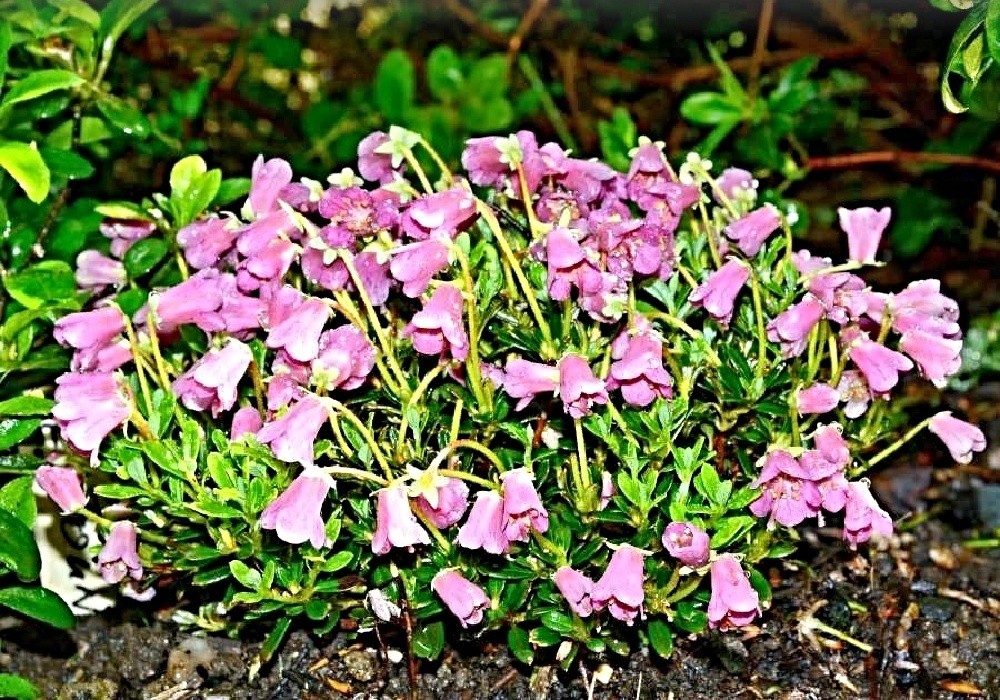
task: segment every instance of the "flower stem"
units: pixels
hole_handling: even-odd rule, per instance
[[[575,419],[574,424],[577,447],[577,454],[579,462],[580,480],[579,488],[585,493],[589,494],[592,486],[592,481],[589,462],[587,456],[581,419]]]
[[[535,214],[532,203],[532,198],[528,186],[522,163],[517,163],[516,168],[517,178],[522,199],[532,236],[532,240],[537,240],[544,232]]]
[[[371,449],[374,457],[385,474],[387,479],[391,481],[394,477],[393,473],[381,449],[368,428],[355,413],[342,403],[335,400],[331,400],[333,410],[337,412],[345,418],[357,429]]]
[[[155,324],[155,311],[150,306],[147,317],[147,333],[150,341],[150,345],[159,381],[163,390],[166,391],[171,391],[171,384],[163,357],[160,350],[158,335]]]
[[[464,471],[447,469],[439,469],[438,474],[444,477],[455,478],[479,485],[492,490],[498,490],[499,488],[495,482],[489,480]]]
[[[707,212],[703,202],[699,202],[699,208],[703,225],[704,225],[704,232],[708,239],[710,254],[716,270],[722,266],[718,243],[715,237],[716,235],[709,220]]]
[[[645,314],[650,318],[660,319],[669,325],[683,332],[691,338],[702,343],[702,349],[708,357],[713,366],[718,367],[722,365],[721,359],[702,334],[681,319],[674,316],[666,312],[659,311],[656,311]]]
[[[498,455],[490,449],[477,441],[468,439],[460,439],[452,442],[446,446],[437,454],[428,467],[430,469],[439,467],[451,453],[460,448],[468,449],[479,453],[486,457],[497,469],[501,473],[507,471],[506,467]]]
[[[467,316],[469,328],[469,350],[465,365],[468,383],[475,398],[480,411],[485,410],[488,402],[483,392],[483,382],[481,374],[479,347],[479,329],[475,290],[469,261],[463,250],[458,245],[453,246],[460,264],[464,284],[468,296],[467,305]]]
[[[409,411],[425,392],[431,383],[441,372],[443,365],[439,364],[427,373],[422,379],[404,407],[397,440],[396,454],[401,456],[403,446],[406,440],[406,436],[409,426]],[[414,445],[419,448],[420,436],[414,430]]]
[[[447,165],[436,150],[427,142],[425,138],[421,136],[418,143],[421,145],[438,167],[441,172],[441,176],[446,185],[450,187],[453,181],[453,176]]]
[[[353,478],[364,481],[370,481],[384,487],[388,485],[388,481],[370,472],[363,470],[346,467],[332,466],[322,468],[323,471],[332,476],[341,476]]]
[[[417,177],[426,193],[430,194],[434,192],[434,189],[416,158],[410,149],[408,147],[405,151],[405,158],[407,162],[414,171]]]
[[[759,279],[755,270],[751,269],[750,274],[752,297],[756,320],[758,343],[758,350],[759,358],[756,367],[755,375],[758,379],[763,377],[767,369],[767,339],[765,322],[764,318]]]
[[[253,388],[254,397],[256,406],[259,413],[263,419],[266,415],[266,406],[265,399],[266,391],[263,382],[261,370],[256,360],[252,360],[249,367]]]
[[[897,451],[930,424],[931,418],[927,418],[909,430],[901,437],[878,453],[871,459],[867,463],[865,467],[856,469],[852,472],[852,476],[856,476],[870,469]]]
[[[133,324],[126,314],[122,311],[124,328],[129,342],[136,367],[136,372],[141,393],[148,413],[152,414],[152,406],[151,395],[145,373],[138,360],[141,354],[137,336]]]
[[[444,552],[450,552],[451,545],[438,528],[434,525],[420,508],[413,508],[412,512],[422,523],[427,529]]]
[[[136,428],[142,438],[148,441],[154,441],[157,439],[149,424],[134,405],[129,418],[129,420]]]

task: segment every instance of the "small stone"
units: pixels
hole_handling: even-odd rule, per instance
[[[55,700],[113,700],[118,697],[119,685],[108,679],[97,679],[99,680],[72,682],[64,684],[57,695]]]
[[[344,662],[347,672],[356,680],[360,682],[369,682],[375,675],[375,665],[371,657],[367,652],[355,650],[347,653],[344,658]]]
[[[951,619],[954,615],[957,603],[951,600],[934,596],[927,596],[920,598],[919,603],[921,615],[926,619],[938,622],[945,622]]]

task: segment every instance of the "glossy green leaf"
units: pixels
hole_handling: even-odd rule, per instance
[[[516,659],[522,663],[527,665],[531,665],[534,659],[533,650],[530,641],[528,632],[522,628],[515,625],[508,630],[507,640],[509,649]]]
[[[2,91],[5,76],[8,65],[8,56],[12,41],[12,33],[10,23],[6,20],[0,17],[0,91]]]
[[[741,118],[742,112],[741,107],[731,101],[729,97],[717,92],[698,92],[690,95],[681,103],[680,110],[681,116],[693,123],[705,125],[715,125]]]
[[[25,454],[9,454],[5,455],[0,455],[0,474],[4,473],[9,474],[23,474],[28,473],[33,474],[38,467],[45,463],[41,458]]]
[[[111,0],[101,12],[101,22],[100,26],[102,38],[101,45],[107,61],[110,57],[110,53],[124,31],[143,14],[156,4],[157,0]]]
[[[5,400],[0,402],[0,416],[32,416],[47,415],[51,410],[54,404],[53,400],[38,396],[26,395]]]
[[[90,177],[95,171],[94,166],[85,158],[73,151],[46,147],[41,147],[40,152],[42,157],[49,169],[52,176],[65,178],[69,180],[84,179]]]
[[[267,663],[280,647],[290,627],[292,621],[292,617],[281,617],[275,624],[275,626],[268,635],[264,642],[258,655],[258,660],[260,664]]]
[[[235,579],[246,588],[253,590],[257,590],[261,584],[261,575],[259,571],[252,569],[243,562],[238,560],[234,560],[229,562],[230,571]]]
[[[5,281],[5,286],[9,295],[29,310],[39,309],[51,302],[72,298],[76,293],[75,275],[71,267],[66,262],[49,260],[37,263],[19,272],[8,276]]]
[[[0,605],[4,606],[19,613],[41,621],[59,629],[70,629],[74,626],[75,620],[72,612],[68,605],[55,592],[39,587],[12,587],[0,590]]]
[[[39,552],[32,531],[13,514],[0,508],[0,564],[15,573],[21,580],[28,581],[37,579],[39,575],[41,564]]]
[[[163,239],[150,237],[138,241],[129,248],[124,257],[123,262],[127,273],[131,279],[135,279],[149,272],[169,254],[169,247]]]
[[[5,418],[0,420],[0,450],[6,450],[19,444],[28,438],[38,429],[41,424],[41,420],[36,418]]]
[[[981,2],[972,9],[959,25],[954,34],[941,73],[941,89],[943,102],[948,110],[955,113],[967,112],[968,107],[955,96],[951,84],[953,73],[966,78],[964,51],[983,28],[986,18],[987,6],[992,3]]]
[[[399,122],[405,119],[406,114],[412,107],[416,88],[415,71],[412,63],[406,52],[400,49],[393,49],[384,56],[377,69],[373,87],[375,104],[389,122]]]
[[[0,102],[0,106],[6,107],[56,91],[70,89],[78,86],[85,82],[83,78],[69,70],[61,69],[44,69],[34,71],[19,81],[11,88]]]
[[[445,638],[444,631],[444,626],[442,622],[438,621],[425,626],[421,627],[414,632],[412,648],[415,656],[422,659],[431,660],[438,658],[443,650]]]
[[[7,698],[10,700],[36,700],[41,697],[40,692],[34,685],[24,678],[10,674],[4,673],[0,673],[0,697]]]
[[[674,646],[673,641],[673,632],[669,625],[662,620],[654,619],[648,624],[647,629],[650,645],[656,654],[665,659],[669,658],[672,655]]]
[[[193,186],[197,177],[208,171],[206,162],[201,156],[192,155],[181,159],[172,167],[169,176],[169,182],[171,190],[171,198],[186,196],[188,192]]]
[[[111,124],[125,134],[139,138],[145,138],[151,133],[151,126],[148,118],[139,110],[123,99],[110,95],[104,95],[98,99],[96,103],[99,110]]]
[[[99,29],[101,21],[101,16],[93,7],[83,0],[48,0],[49,4],[58,9],[61,13],[79,20],[95,30]]]
[[[1000,3],[996,0],[984,0],[987,7],[985,22],[985,34],[987,51],[994,61],[1000,62]]]
[[[249,192],[252,181],[248,178],[227,178],[221,181],[217,192],[211,204],[212,208],[225,206],[233,202],[238,199],[245,197]]]
[[[447,101],[456,99],[462,92],[464,81],[460,59],[453,49],[446,45],[441,45],[434,48],[427,57],[426,70],[428,85],[432,95],[439,100]]]
[[[0,168],[7,171],[25,192],[30,200],[36,203],[41,203],[49,194],[51,177],[50,171],[36,147],[25,143],[15,142],[0,143]]]
[[[32,489],[34,481],[33,476],[26,475],[14,479],[4,485],[0,490],[0,508],[13,514],[26,526],[30,528],[33,524],[37,514],[36,500]]]

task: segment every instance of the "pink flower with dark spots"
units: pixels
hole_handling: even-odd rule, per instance
[[[52,415],[60,426],[62,437],[77,450],[90,454],[92,465],[97,463],[99,446],[109,433],[123,424],[130,415],[132,408],[127,394],[113,374],[100,372],[80,373],[68,372],[56,379],[57,388],[54,393],[56,403],[52,410]]]
[[[665,529],[662,535],[662,543],[669,554],[683,564],[692,568],[698,568],[708,563],[711,552],[709,536],[705,531],[687,522],[671,522]]]
[[[420,524],[412,512],[406,488],[401,486],[396,486],[377,490],[376,527],[372,542],[372,551],[378,555],[387,554],[393,547],[406,548],[419,544],[429,544],[430,540],[427,532]]]
[[[889,223],[891,216],[891,210],[887,207],[877,210],[867,207],[850,210],[842,207],[838,209],[840,225],[848,238],[849,260],[866,264],[874,263],[882,235]]]
[[[855,549],[857,544],[867,541],[874,535],[882,537],[889,537],[893,531],[893,523],[891,517],[877,503],[871,493],[866,481],[848,483],[844,520],[843,537],[849,544],[851,549]]]
[[[450,242],[446,237],[442,239],[435,236],[426,240],[414,242],[396,249],[393,253],[389,266],[392,277],[403,283],[403,293],[410,298],[416,298],[427,289],[432,278],[450,266]]]
[[[751,488],[762,488],[761,496],[750,505],[749,510],[758,517],[769,516],[770,523],[777,522],[788,527],[794,527],[808,518],[818,516],[822,497],[813,479],[813,475],[806,471],[791,454],[783,450],[771,450],[765,458],[764,465],[757,479],[751,484]]]
[[[840,402],[840,392],[826,383],[817,383],[798,392],[797,399],[797,409],[800,415],[813,414],[822,414],[834,410]]]
[[[273,323],[265,342],[268,348],[283,348],[292,359],[305,363],[313,361],[319,354],[319,342],[324,326],[330,315],[330,310],[321,299],[306,296],[288,315],[277,323]]]
[[[861,336],[853,341],[847,352],[850,358],[864,376],[873,393],[882,393],[890,391],[898,382],[900,373],[913,369],[913,364],[908,358],[901,354],[869,339],[865,336]]]
[[[802,354],[807,347],[809,335],[813,329],[824,316],[824,308],[822,302],[808,294],[803,300],[793,305],[769,322],[767,326],[767,336],[770,341],[780,343],[783,357],[788,358],[796,357]]]
[[[184,257],[192,268],[201,269],[217,266],[222,258],[233,249],[240,232],[238,220],[231,218],[221,218],[217,216],[211,217],[194,222],[183,228],[177,234],[177,244],[184,252]]]
[[[128,576],[135,580],[140,579],[144,571],[137,552],[137,544],[138,530],[132,522],[123,521],[112,524],[106,543],[99,553],[97,560],[99,570],[104,581],[111,584],[118,583]]]
[[[478,624],[483,620],[485,610],[489,609],[491,603],[482,589],[466,579],[457,571],[453,569],[445,569],[435,575],[431,582],[431,587],[442,600],[448,608],[459,620],[463,627]]]
[[[548,513],[542,503],[539,495],[533,484],[533,477],[527,469],[519,468],[501,474],[503,505],[503,510],[506,520],[504,534],[507,540],[525,542],[529,540],[529,534],[532,529],[540,533],[546,533],[549,524]]]
[[[230,410],[236,402],[238,386],[253,359],[250,347],[235,339],[230,339],[223,348],[210,350],[188,370],[174,381],[172,389],[183,405],[189,409],[202,411],[210,409],[213,417],[217,417],[221,412]]]
[[[479,492],[466,520],[460,529],[456,541],[462,547],[469,549],[482,549],[493,554],[504,554],[509,547],[509,541],[505,533],[508,519],[504,511],[504,505],[502,496],[491,489]]]
[[[752,587],[738,560],[730,554],[720,556],[712,565],[710,570],[711,588],[711,596],[708,609],[709,628],[725,630],[748,625],[761,613],[758,594]]]
[[[778,210],[773,205],[765,204],[764,206],[749,213],[725,227],[725,234],[732,240],[736,242],[738,248],[748,257],[755,257],[764,243],[781,226],[781,216]]]
[[[899,348],[917,363],[921,374],[939,388],[945,388],[949,377],[955,374],[960,369],[962,360],[960,355],[963,344],[961,340],[953,340],[920,330],[904,332],[900,339]]]
[[[251,176],[251,186],[249,196],[244,208],[244,213],[247,219],[255,219],[277,208],[279,192],[292,181],[292,169],[288,162],[279,158],[275,158],[265,161],[263,156],[259,155],[253,164]]]
[[[59,508],[63,514],[71,513],[83,507],[86,503],[87,499],[83,491],[81,476],[74,468],[43,465],[35,472],[35,481],[38,485]]]
[[[123,264],[117,260],[108,257],[95,250],[87,250],[80,253],[76,259],[76,270],[75,277],[78,288],[94,291],[98,291],[108,286],[117,287],[125,283],[127,278],[125,269]]]
[[[418,353],[453,359],[460,362],[466,359],[469,349],[469,340],[463,324],[463,313],[464,303],[461,289],[456,284],[446,283],[438,286],[420,312],[416,313],[403,332],[404,337],[410,337],[414,348]]]
[[[942,411],[932,417],[929,424],[929,430],[940,438],[947,448],[955,461],[961,464],[967,464],[971,461],[973,453],[983,451],[986,446],[985,436],[978,426],[953,417],[950,411]]]
[[[593,580],[570,566],[563,566],[558,568],[553,576],[554,583],[567,602],[574,613],[580,617],[588,617],[593,613],[594,607],[591,597],[594,585]]]
[[[750,269],[746,264],[736,259],[730,259],[719,269],[711,273],[707,279],[690,295],[689,300],[694,305],[704,307],[710,316],[723,326],[728,326],[733,314],[736,297],[749,279]]]
[[[470,191],[460,186],[451,189],[423,196],[409,205],[403,213],[400,222],[400,229],[413,240],[425,240],[432,234],[443,235],[453,238],[461,231],[465,230],[476,218],[475,199]]]
[[[436,507],[432,507],[424,495],[420,495],[415,500],[416,508],[424,514],[430,522],[440,529],[450,527],[460,520],[468,508],[468,502],[469,488],[463,480],[445,477],[443,486],[437,488],[438,501]]]
[[[274,456],[280,460],[292,463],[297,462],[308,468],[314,462],[314,444],[319,431],[329,418],[329,409],[326,402],[312,394],[306,393],[293,404],[284,415],[265,424],[257,433],[257,440],[264,444],[270,444]]]
[[[252,407],[245,407],[238,410],[233,414],[230,433],[230,441],[236,441],[247,435],[255,435],[263,425],[262,419],[258,410]]]
[[[328,545],[324,521],[321,513],[322,507],[329,492],[334,486],[334,481],[330,475],[317,467],[307,467],[299,476],[294,479],[290,486],[266,507],[260,517],[260,528],[274,530],[279,539],[290,544],[299,544],[309,541],[312,546],[318,549]]]
[[[526,406],[537,393],[554,393],[560,388],[560,368],[553,366],[520,359],[509,359],[506,365],[503,378],[503,389],[510,397],[521,399],[516,406],[516,410],[520,410]]]
[[[594,404],[606,404],[608,400],[607,391],[604,382],[596,377],[585,359],[579,355],[567,354],[559,362],[559,395],[563,402],[566,412],[573,418],[582,418],[590,413]]]
[[[311,365],[311,383],[329,392],[335,389],[350,390],[358,388],[363,384],[375,366],[377,351],[366,335],[352,325],[346,324],[321,334],[319,342],[319,354]]]
[[[603,575],[593,586],[591,597],[594,609],[600,610],[606,607],[614,618],[632,625],[637,616],[644,617],[643,609],[644,595],[643,585],[644,573],[644,560],[642,552],[629,544],[622,544],[614,552]]]
[[[630,336],[626,330],[618,337],[625,339],[624,347],[612,348],[612,356],[616,361],[611,364],[607,384],[607,390],[620,389],[623,399],[632,406],[647,407],[657,398],[670,398],[672,394],[672,379],[663,366],[663,355],[662,342],[649,332]]]

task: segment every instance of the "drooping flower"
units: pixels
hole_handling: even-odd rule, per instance
[[[906,357],[900,353],[890,349],[862,335],[855,339],[848,350],[849,356],[864,376],[872,392],[879,393],[889,392],[898,382],[899,373],[907,371],[913,368],[913,363]]]
[[[300,544],[307,541],[315,548],[327,547],[327,540],[324,521],[322,517],[321,510],[330,489],[334,487],[334,481],[330,475],[316,467],[307,467],[287,488],[265,508],[260,517],[260,528],[275,530],[279,539],[290,544]]]
[[[755,257],[764,243],[781,225],[781,217],[777,208],[770,204],[765,205],[745,215],[741,218],[729,224],[725,229],[725,233],[729,238],[737,243],[737,247],[748,257]]]
[[[377,182],[384,184],[392,181],[398,172],[402,172],[404,166],[394,167],[391,154],[383,152],[379,149],[389,142],[389,135],[382,131],[375,131],[368,135],[358,145],[358,171],[365,180]]]
[[[566,412],[573,418],[581,418],[589,414],[594,404],[606,404],[608,399],[607,392],[604,382],[596,377],[585,359],[578,355],[570,353],[561,358],[558,365],[559,375],[559,394],[563,402]]]
[[[719,557],[712,565],[710,570],[711,586],[711,596],[708,609],[709,628],[726,630],[750,624],[760,612],[759,596],[751,585],[738,560],[731,555],[726,554]]]
[[[36,471],[35,480],[48,496],[60,509],[63,514],[74,512],[85,505],[87,500],[82,488],[81,476],[74,468],[43,465]]]
[[[416,507],[425,515],[430,522],[440,529],[450,527],[460,520],[468,508],[469,488],[463,480],[454,478],[444,477],[444,484],[437,489],[437,503],[432,507],[425,495],[421,494],[415,500]]]
[[[691,304],[704,307],[711,317],[724,326],[728,326],[732,316],[736,297],[749,279],[750,269],[746,264],[736,259],[730,259],[720,268],[710,274],[706,281],[693,291],[689,298]]]
[[[96,463],[101,442],[110,432],[124,423],[131,413],[131,405],[127,395],[115,376],[110,373],[97,372],[83,373],[68,372],[56,379],[57,388],[53,396],[57,402],[51,412],[61,429],[62,437],[77,450],[90,454],[92,463]]]
[[[882,235],[889,223],[891,216],[891,210],[887,207],[877,210],[867,207],[850,210],[842,207],[838,209],[840,225],[848,237],[849,260],[867,264],[874,263]]]
[[[465,522],[460,529],[456,541],[460,546],[470,549],[482,549],[493,554],[505,553],[510,545],[505,532],[508,519],[505,514],[501,495],[491,490],[485,490],[477,493],[475,501]]]
[[[899,343],[900,349],[916,362],[922,375],[939,388],[944,388],[949,377],[960,370],[962,341],[957,339],[951,339],[917,329],[902,333]]]
[[[509,359],[504,370],[503,389],[511,397],[521,399],[516,406],[516,410],[520,410],[529,403],[536,394],[543,393],[553,393],[560,387],[560,368],[552,366],[520,359]]]
[[[411,338],[415,350],[422,354],[450,357],[457,361],[465,361],[469,350],[469,340],[462,322],[463,308],[462,290],[456,285],[449,282],[437,287],[421,311],[417,312],[403,331],[403,335]]]
[[[942,411],[933,416],[929,423],[929,430],[940,438],[944,443],[955,461],[961,464],[967,464],[971,461],[973,453],[983,451],[986,446],[985,437],[981,429],[977,426],[952,416],[951,411]]]
[[[172,388],[183,405],[189,409],[203,411],[211,408],[212,417],[217,417],[221,412],[230,410],[236,402],[238,386],[253,359],[251,350],[248,346],[236,339],[230,339],[222,349],[212,349],[188,370],[174,381]]]
[[[608,608],[612,616],[631,625],[637,616],[644,616],[642,608],[644,597],[643,583],[644,575],[644,560],[642,552],[629,544],[622,544],[614,552],[603,575],[593,586],[591,597],[594,609]]]
[[[219,261],[235,247],[236,240],[240,233],[238,222],[235,218],[221,218],[216,215],[190,223],[177,233],[177,244],[184,252],[185,258],[191,267],[198,270],[218,265]]]
[[[727,168],[721,173],[716,182],[723,195],[730,200],[744,198],[752,201],[756,199],[758,183],[751,172],[738,168]],[[716,201],[719,201],[718,193],[716,193]]]
[[[53,334],[59,344],[76,349],[70,364],[73,371],[93,371],[108,372],[118,368],[132,359],[131,348],[121,335],[124,328],[124,316],[117,306],[107,306],[88,311],[68,314],[55,323]]]
[[[957,302],[940,292],[941,284],[937,279],[912,281],[906,288],[892,296],[889,302],[891,308],[893,329],[900,333],[916,330],[920,330],[951,338],[958,337],[961,331],[958,324],[959,310]],[[880,322],[882,318],[875,318]]]
[[[417,544],[429,544],[430,540],[427,532],[420,524],[412,512],[406,488],[402,486],[391,486],[377,491],[377,510],[376,527],[372,542],[372,551],[378,555],[384,555],[394,547],[411,547]]]
[[[595,609],[591,598],[594,585],[593,580],[568,565],[558,568],[553,576],[554,583],[568,603],[575,614],[581,617],[589,617]]]
[[[872,398],[872,392],[863,374],[857,370],[845,370],[842,374],[837,387],[841,402],[845,403],[844,412],[845,416],[852,419],[857,418],[864,414]]]
[[[319,354],[311,364],[311,382],[327,391],[331,391],[335,389],[352,390],[362,385],[375,366],[377,351],[366,335],[351,324],[345,324],[321,334],[319,342]]]
[[[568,299],[572,288],[580,286],[580,274],[590,267],[585,250],[577,240],[572,231],[566,228],[557,227],[548,233],[545,240],[546,245],[545,254],[548,268],[547,279],[549,296],[554,300],[559,301]]]
[[[78,288],[97,291],[107,286],[118,286],[125,283],[127,277],[124,265],[117,260],[106,256],[95,250],[87,250],[80,253],[76,259],[76,270],[75,277]]]
[[[257,434],[257,440],[263,444],[270,444],[274,456],[280,460],[292,463],[297,462],[306,467],[311,466],[314,460],[314,444],[319,431],[329,418],[329,410],[325,402],[313,394],[304,393],[302,397],[293,404],[284,415],[263,425]]]
[[[694,568],[704,566],[709,560],[711,552],[710,545],[710,538],[706,532],[690,523],[674,521],[668,524],[662,535],[662,543],[670,555],[679,560],[682,564]]]
[[[464,628],[482,622],[484,611],[490,607],[490,602],[482,589],[466,579],[455,569],[445,569],[435,575],[431,582],[431,587],[449,609],[459,620]]]
[[[506,519],[504,533],[507,540],[525,542],[529,540],[529,533],[532,528],[542,534],[548,530],[548,514],[533,484],[533,477],[527,469],[519,468],[501,474],[503,505],[503,511]]]
[[[219,313],[223,300],[222,275],[211,267],[198,272],[186,280],[172,287],[150,295],[149,305],[155,316],[156,328],[162,332],[170,332],[185,324],[194,324],[206,332],[222,330],[226,323]]]
[[[646,407],[659,397],[668,398],[672,397],[672,381],[670,375],[663,366],[663,355],[662,342],[655,336],[650,333],[640,333],[631,337],[626,330],[619,338],[624,337],[624,344],[612,348],[612,356],[616,361],[611,364],[607,384],[607,390],[620,389],[624,400],[633,406]]]
[[[109,219],[102,220],[99,227],[100,233],[111,240],[110,251],[111,255],[121,260],[128,250],[136,242],[152,235],[157,229],[156,222],[148,220],[130,219]]]
[[[323,328],[330,315],[330,310],[321,298],[303,297],[299,303],[294,305],[290,313],[278,322],[273,324],[265,342],[268,348],[283,348],[291,358],[300,362],[311,362],[319,355],[319,343]]]
[[[416,200],[407,207],[400,220],[400,229],[413,240],[425,240],[433,233],[453,238],[472,223],[476,215],[475,200],[470,191],[460,186],[444,191],[426,195]]]
[[[858,544],[869,540],[872,535],[887,537],[893,533],[893,523],[891,518],[878,504],[875,500],[866,481],[848,483],[844,520],[843,537],[854,550]]]
[[[293,174],[290,164],[282,158],[273,158],[265,161],[262,155],[258,155],[252,167],[250,192],[242,212],[245,219],[256,219],[278,207],[278,197],[281,190],[291,182]]]
[[[118,583],[128,576],[136,580],[140,579],[144,571],[137,552],[137,540],[138,532],[136,527],[132,522],[122,521],[113,524],[110,529],[107,541],[99,553],[97,560],[100,573],[105,582],[113,584]]]
[[[798,392],[797,399],[797,409],[800,415],[811,414],[821,414],[829,412],[836,408],[840,401],[840,392],[826,383],[817,383]]]
[[[788,308],[768,323],[767,328],[767,336],[770,341],[780,343],[783,357],[788,358],[800,356],[806,348],[809,336],[812,330],[824,315],[824,306],[820,301],[811,295],[807,295],[804,299]]]
[[[403,283],[403,292],[407,297],[416,298],[426,290],[434,276],[446,269],[450,263],[449,241],[433,234],[430,238],[405,245],[396,249],[393,253],[389,266],[392,277]]]
[[[263,424],[259,411],[253,407],[244,407],[235,412],[232,418],[230,434],[230,441],[236,441],[246,435],[255,435],[259,431]]]
[[[806,519],[818,515],[822,501],[822,497],[813,479],[813,475],[804,470],[797,460],[786,450],[770,450],[764,459],[764,465],[757,479],[751,484],[751,488],[762,488],[761,496],[750,505],[749,510],[758,517],[769,516],[771,522],[777,522],[787,527],[794,527]]]

